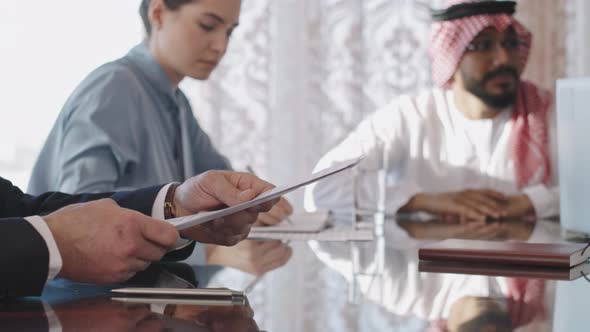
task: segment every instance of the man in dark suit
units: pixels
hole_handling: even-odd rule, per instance
[[[40,294],[46,281],[57,276],[79,281],[102,284],[124,281],[146,268],[150,262],[159,260],[168,252],[167,259],[182,259],[190,255],[193,246],[189,243],[182,243],[175,228],[159,219],[188,215],[225,206],[231,206],[247,201],[272,188],[272,185],[250,174],[225,171],[210,171],[188,180],[182,184],[173,184],[120,193],[71,195],[59,193],[49,193],[36,197],[28,196],[5,179],[0,178],[0,297],[34,296]],[[184,238],[201,242],[225,245],[233,245],[246,237],[259,212],[268,211],[278,200],[274,200],[227,217],[181,231],[180,235]]]

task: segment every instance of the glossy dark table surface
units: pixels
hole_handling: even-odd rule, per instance
[[[294,244],[299,261],[312,260],[318,263],[306,265],[305,275],[310,277],[297,292],[306,298],[305,309],[314,317],[301,317],[288,306],[289,299],[273,303],[274,313],[285,311],[284,328],[270,329],[266,324],[272,317],[259,321],[255,319],[262,293],[269,294],[266,282],[258,284],[253,294],[258,300],[242,305],[206,305],[202,303],[155,305],[146,303],[130,304],[111,299],[110,289],[127,286],[187,288],[224,286],[241,291],[244,285],[236,286],[232,278],[243,273],[229,268],[195,266],[179,263],[157,263],[125,284],[102,287],[56,280],[48,284],[41,298],[29,298],[0,303],[0,331],[259,331],[263,329],[277,331],[325,331],[341,325],[340,331],[587,331],[590,321],[587,309],[590,302],[590,282],[584,275],[590,268],[570,278],[567,273],[540,273],[523,268],[512,269],[490,266],[483,270],[464,266],[452,271],[443,265],[426,273],[420,265],[417,252],[421,244],[448,238],[484,239],[498,241],[558,242],[587,240],[575,234],[567,233],[561,229],[558,221],[547,220],[533,221],[507,220],[495,225],[480,226],[456,224],[433,220],[428,221],[387,219],[380,235],[370,242],[322,242],[312,241]],[[344,307],[335,303],[334,291],[347,299]],[[212,280],[229,272],[229,281],[227,285]],[[321,275],[329,277],[323,284],[311,281]],[[273,288],[272,298],[282,298],[283,294]],[[307,322],[294,327],[293,321],[303,319]],[[291,262],[284,269],[290,269]]]
[[[208,277],[217,273],[220,269],[216,267],[193,267],[180,263],[157,263],[125,284],[99,287],[94,285],[73,283],[62,279],[48,283],[41,298],[29,298],[0,302],[0,331],[197,331],[201,332],[216,331],[261,331],[254,320],[254,313],[247,300],[242,304],[223,303],[212,305],[208,302],[198,300],[184,301],[177,303],[173,300],[166,304],[130,303],[118,301],[109,290],[114,288],[127,287],[146,287],[191,288],[198,286],[206,286]]]
[[[379,307],[383,323],[358,330],[369,331],[373,329],[403,331],[589,331],[590,315],[583,312],[590,303],[590,266],[587,262],[579,270],[542,269],[519,266],[457,264],[447,263],[428,265],[418,260],[418,248],[424,244],[449,238],[548,243],[571,242],[588,242],[584,236],[561,229],[558,220],[508,220],[478,224],[463,224],[432,220],[406,220],[398,218],[384,222],[383,234],[371,242],[346,244],[342,243],[311,242],[310,246],[323,263],[331,267],[345,277],[351,287],[349,294],[351,301]]]

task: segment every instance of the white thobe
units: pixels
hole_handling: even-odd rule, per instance
[[[387,169],[385,199],[387,213],[395,213],[418,193],[450,192],[468,189],[491,189],[510,195],[524,193],[529,197],[539,218],[559,215],[559,189],[557,183],[557,154],[554,112],[549,112],[549,152],[553,182],[548,185],[542,183],[543,166],[539,164],[539,170],[524,188],[520,189],[516,185],[515,167],[510,140],[512,128],[511,109],[506,109],[491,119],[469,120],[456,108],[453,91],[434,88],[414,97],[404,96],[396,99],[364,120],[347,138],[324,156],[315,167],[315,172],[365,154],[365,158],[355,170],[340,176],[331,177],[308,187],[305,196],[305,206],[307,210],[330,209],[337,213],[351,213],[355,198],[358,202],[375,202],[379,191],[376,182],[372,182],[370,175],[377,169]],[[353,179],[355,174],[364,174],[355,186]]]

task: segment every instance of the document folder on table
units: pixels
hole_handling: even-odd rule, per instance
[[[284,221],[276,225],[270,226],[256,226],[252,227],[251,232],[254,233],[260,232],[267,233],[276,233],[274,232],[283,233],[316,233],[321,231],[332,225],[332,217],[330,212],[324,211],[323,212],[303,213],[297,213],[288,217],[291,222]]]
[[[290,217],[291,223],[285,222],[272,226],[265,226],[253,227],[248,237],[249,239],[260,240],[306,241],[314,240],[335,242],[346,241],[372,241],[374,232],[370,229],[352,229],[350,225],[341,225],[334,222],[331,212],[315,212],[313,213],[303,213],[295,214]]]
[[[562,267],[568,268],[586,262],[590,255],[590,247],[586,251],[587,244],[581,243],[538,243],[491,241],[449,239],[424,246],[419,249],[419,260],[476,263],[488,263],[531,266]]]

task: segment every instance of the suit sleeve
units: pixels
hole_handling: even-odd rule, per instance
[[[24,217],[34,215],[42,215],[50,213],[68,205],[92,201],[104,198],[110,198],[117,202],[121,207],[138,211],[146,215],[151,215],[152,206],[158,193],[162,186],[155,186],[133,191],[112,193],[88,194],[71,195],[57,192],[49,192],[35,197],[24,193],[17,187],[13,186],[10,181],[0,178],[0,218],[19,217]]]
[[[0,263],[1,267],[0,280],[0,299],[7,297],[34,296],[40,295],[47,279],[49,259],[48,248],[40,234],[36,231],[34,227],[25,220],[20,218],[7,218],[5,219],[0,219]]]

